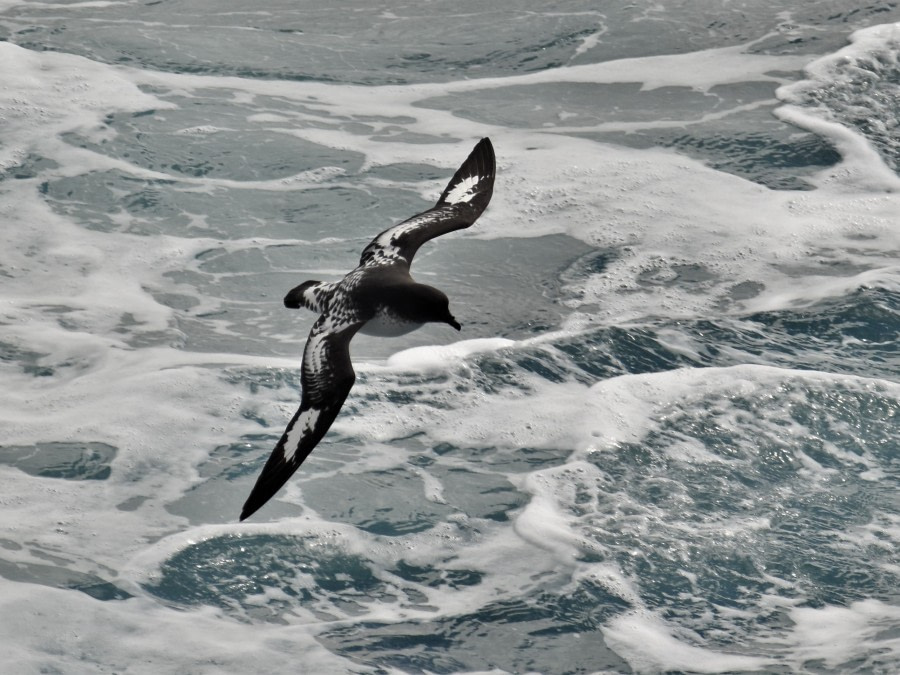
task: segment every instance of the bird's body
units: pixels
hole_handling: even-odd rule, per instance
[[[360,329],[360,333],[372,336],[381,337],[397,337],[406,334],[415,330],[423,325],[422,323],[407,319],[394,312],[388,307],[383,307]]]
[[[471,226],[487,206],[492,194],[495,170],[494,152],[487,138],[481,140],[452,178],[434,207],[382,232],[363,250],[359,266],[337,282],[307,281],[291,290],[284,299],[286,307],[309,309],[320,314],[309,334],[303,356],[301,377],[302,395],[300,407],[273,451],[243,508],[241,520],[247,518],[269,500],[297,469],[325,434],[340,410],[355,380],[349,353],[349,342],[357,332],[384,337],[401,336],[429,322],[446,323],[459,330],[460,326],[450,312],[448,297],[436,288],[415,282],[410,274],[410,266],[418,248],[433,237]]]

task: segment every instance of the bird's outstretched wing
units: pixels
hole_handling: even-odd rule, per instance
[[[327,432],[340,410],[355,380],[349,352],[349,341],[365,322],[346,318],[346,313],[329,311],[319,317],[310,332],[303,355],[301,379],[302,391],[301,404],[269,458],[243,508],[240,520],[246,519],[266,503],[288,480]]]
[[[416,252],[422,244],[438,236],[471,226],[486,208],[492,195],[495,173],[495,158],[492,144],[488,138],[483,138],[453,176],[434,207],[382,232],[363,250],[359,265],[400,264],[410,265]]]

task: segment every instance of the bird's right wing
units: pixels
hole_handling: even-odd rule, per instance
[[[380,233],[364,250],[361,256],[360,265],[400,263],[410,265],[416,252],[422,244],[438,236],[471,226],[487,207],[492,195],[496,168],[493,148],[489,138],[483,138],[476,146],[451,179],[434,207]]]
[[[285,484],[327,432],[340,410],[355,380],[349,352],[349,341],[365,322],[342,319],[339,313],[327,312],[316,321],[311,331],[304,351],[301,377],[302,393],[301,404],[265,465],[242,510],[240,520],[244,520],[260,508]]]

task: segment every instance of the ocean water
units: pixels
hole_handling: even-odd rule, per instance
[[[717,3],[456,2],[311,4],[285,0],[0,2],[0,671],[7,673],[892,673],[900,667],[900,7],[891,2]],[[475,227],[431,242],[416,256],[414,275],[446,291],[464,332],[434,325],[392,340],[358,336],[352,345],[357,384],[328,436],[281,493],[246,523],[236,522],[244,498],[299,401],[299,359],[314,316],[282,308],[282,294],[305,278],[338,279],[376,232],[431,205],[453,171],[482,136],[491,137],[499,159],[494,201]]]

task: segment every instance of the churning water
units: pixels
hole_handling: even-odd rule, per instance
[[[444,2],[312,4],[286,0],[2,2],[0,10],[0,668],[9,673],[895,672],[900,669],[900,175],[900,9],[887,2],[733,3]],[[431,242],[418,254],[413,273],[447,292],[464,333],[435,325],[395,340],[357,337],[352,346],[358,382],[329,435],[279,496],[245,524],[236,519],[257,474],[299,401],[299,357],[314,316],[282,308],[283,293],[306,278],[335,279],[354,266],[367,240],[386,227],[431,205],[455,168],[481,136],[490,136],[498,154],[495,200],[475,228]]]

